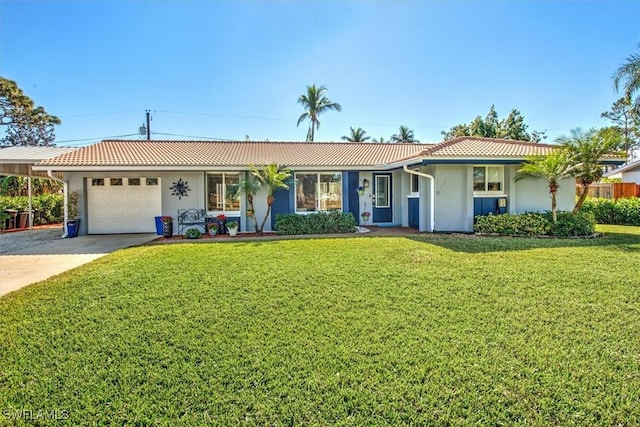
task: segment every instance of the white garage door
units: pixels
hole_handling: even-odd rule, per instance
[[[161,215],[161,195],[160,178],[139,178],[88,178],[87,186],[88,190],[88,234],[140,233],[155,232],[155,216]]]

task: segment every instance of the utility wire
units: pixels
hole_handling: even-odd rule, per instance
[[[240,140],[228,138],[209,137],[197,136],[190,135],[176,134],[170,133],[156,132],[152,132],[153,135],[177,136],[182,137],[191,138],[195,138],[209,140],[231,141],[240,141]]]
[[[138,135],[136,132],[132,134],[115,135],[111,136],[99,137],[88,138],[69,140],[64,140],[60,141],[56,140],[54,141],[56,144],[61,143],[80,142],[84,141],[99,140],[114,138],[118,138],[131,136]]]

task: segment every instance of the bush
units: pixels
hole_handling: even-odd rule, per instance
[[[587,198],[581,208],[581,212],[593,214],[596,222],[600,224],[629,225],[636,226],[640,226],[640,198],[623,198],[617,199]]]
[[[202,235],[202,233],[196,228],[190,228],[184,233],[184,237],[188,239],[199,239]]]
[[[34,225],[62,223],[64,214],[63,207],[63,196],[59,194],[42,194],[40,195],[34,195],[32,199],[32,207],[34,211]],[[24,212],[28,210],[28,196],[18,196],[14,197],[6,196],[0,196],[0,211],[7,209],[14,209],[20,212]]]
[[[354,217],[351,213],[344,213],[336,211],[331,211],[327,212],[320,212],[307,215],[301,215],[293,213],[283,214],[276,215],[276,220],[275,227],[278,233],[284,235],[322,234],[335,233],[351,233],[356,231],[356,221]]]
[[[504,214],[496,215],[490,214],[486,216],[477,216],[474,230],[479,233],[525,236],[534,236],[547,234],[550,227],[549,223],[542,214],[536,213],[522,213],[520,214]]]
[[[480,216],[476,217],[476,222],[474,229],[477,233],[496,234],[518,236],[539,236],[546,235],[558,237],[589,236],[593,234],[595,229],[595,222],[593,215],[586,213],[558,212],[557,215],[558,220],[555,224],[552,219],[552,214],[548,212],[543,214],[537,213],[508,214]]]
[[[594,234],[596,221],[591,213],[579,212],[575,214],[571,212],[566,212],[562,211],[557,213],[557,221],[555,224],[552,220],[551,212],[544,214],[550,225],[549,235],[559,237],[565,237],[588,236]]]

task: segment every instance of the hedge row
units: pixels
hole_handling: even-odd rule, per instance
[[[356,221],[354,217],[351,213],[344,213],[336,211],[320,212],[307,215],[301,215],[293,213],[285,214],[277,214],[275,226],[278,234],[285,235],[319,234],[338,233],[351,233],[356,231]]]
[[[563,212],[557,212],[557,222],[554,223],[550,212],[544,213],[530,213],[508,214],[480,216],[476,217],[476,222],[473,229],[478,233],[520,236],[551,236],[560,237],[591,236],[595,231],[595,220],[592,214],[580,212],[576,214],[561,211]]]
[[[32,199],[32,206],[34,213],[34,225],[47,224],[54,224],[63,222],[63,196],[58,194],[43,194],[39,195],[34,195]],[[13,209],[22,212],[28,211],[28,196],[17,196],[13,197],[7,196],[0,196],[0,213],[6,209]]]
[[[640,226],[640,198],[621,198],[617,199],[587,198],[581,208],[581,212],[591,213],[594,216],[597,223],[604,224],[627,225]]]

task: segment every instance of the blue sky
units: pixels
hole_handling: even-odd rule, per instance
[[[85,145],[109,136],[135,134],[144,121],[146,108],[152,111],[152,139],[195,139],[188,136],[243,140],[298,141],[306,137],[307,124],[295,125],[303,111],[296,101],[307,85],[314,83],[328,87],[327,97],[343,106],[342,113],[330,112],[322,116],[316,141],[338,141],[352,126],[364,128],[370,136],[388,139],[402,125],[409,125],[422,142],[441,141],[441,131],[486,113],[493,103],[502,118],[513,108],[520,110],[532,130],[547,130],[548,142],[576,127],[606,126],[607,122],[599,117],[619,96],[613,90],[611,74],[636,49],[640,39],[640,1],[280,1],[41,1],[0,1],[0,75],[16,81],[29,97],[63,120],[57,131],[57,141],[88,139],[58,145]]]

